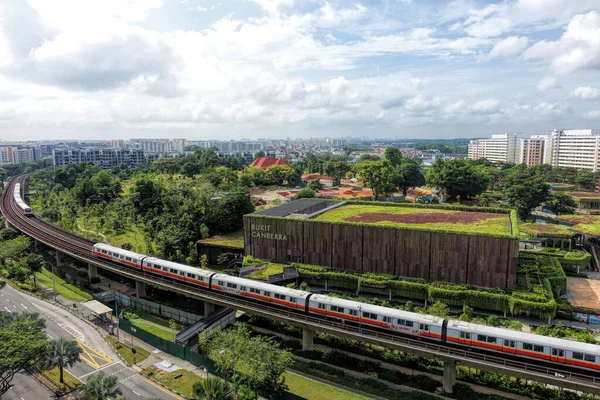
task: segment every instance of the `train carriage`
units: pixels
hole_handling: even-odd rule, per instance
[[[25,216],[32,216],[33,212],[31,208],[24,202],[21,196],[21,187],[20,183],[17,183],[14,188],[13,195],[14,199],[21,211]]]
[[[185,265],[152,257],[145,257],[142,262],[142,270],[171,278],[180,280],[208,288],[210,283],[210,277],[215,274],[215,272]]]
[[[93,246],[92,252],[97,256],[115,261],[137,269],[141,269],[141,264],[143,259],[147,257],[147,256],[112,246],[102,243],[98,243]]]
[[[212,276],[211,290],[220,291],[235,294],[240,296],[259,300],[288,307],[297,309],[306,310],[306,301],[312,294],[308,292],[270,284],[254,280],[235,277],[224,274],[216,274]]]

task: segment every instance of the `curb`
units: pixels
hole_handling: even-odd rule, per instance
[[[42,298],[34,295],[30,292],[25,291],[19,288],[14,286],[13,282],[9,280],[6,280],[12,288],[23,294],[35,297],[50,304],[57,306],[67,311],[81,320],[85,322],[96,330],[107,344],[108,345],[113,348],[120,359],[127,367],[135,371],[137,375],[141,377],[159,385],[165,389],[185,399],[189,399],[187,397],[157,381],[141,373],[141,370],[137,371],[139,367],[133,368],[134,365],[130,366],[127,363],[115,347],[108,341],[106,337],[108,333],[103,331],[95,325],[89,321],[81,317],[70,309],[57,302],[53,302],[47,299]],[[93,349],[97,351],[97,349]],[[93,348],[92,346],[89,347]]]

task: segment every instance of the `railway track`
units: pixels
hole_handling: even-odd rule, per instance
[[[21,213],[12,196],[14,185],[19,182],[24,189],[28,175],[21,175],[12,179],[5,190],[0,203],[0,210],[8,222],[24,233],[56,249],[76,258],[126,276],[132,279],[158,285],[182,294],[208,299],[222,305],[269,317],[334,334],[374,343],[427,357],[449,360],[454,363],[513,376],[518,376],[554,385],[592,393],[600,395],[600,378],[592,371],[587,375],[569,370],[533,364],[459,349],[439,344],[435,344],[332,321],[301,313],[293,312],[237,298],[236,296],[213,292],[164,279],[142,271],[135,271],[112,262],[98,259],[92,253],[93,241],[81,237],[33,216],[27,217]]]

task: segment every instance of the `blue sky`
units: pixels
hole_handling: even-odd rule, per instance
[[[546,133],[556,128],[600,128],[600,0],[421,1],[417,0],[347,1],[327,0],[5,0],[0,3],[0,140],[78,138],[185,137],[189,139],[233,139],[267,137],[361,136],[372,137],[480,137],[503,132]]]

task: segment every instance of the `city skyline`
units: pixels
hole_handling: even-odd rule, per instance
[[[586,129],[600,127],[600,10],[597,1],[527,0],[499,2],[460,0],[447,2],[398,0],[364,1],[225,0],[217,3],[200,0],[105,1],[59,0],[7,0],[0,5],[0,139],[6,142],[19,140],[76,139],[182,138],[193,140],[319,137],[426,138],[472,138],[507,132],[521,132],[526,135],[543,134],[558,128]]]

